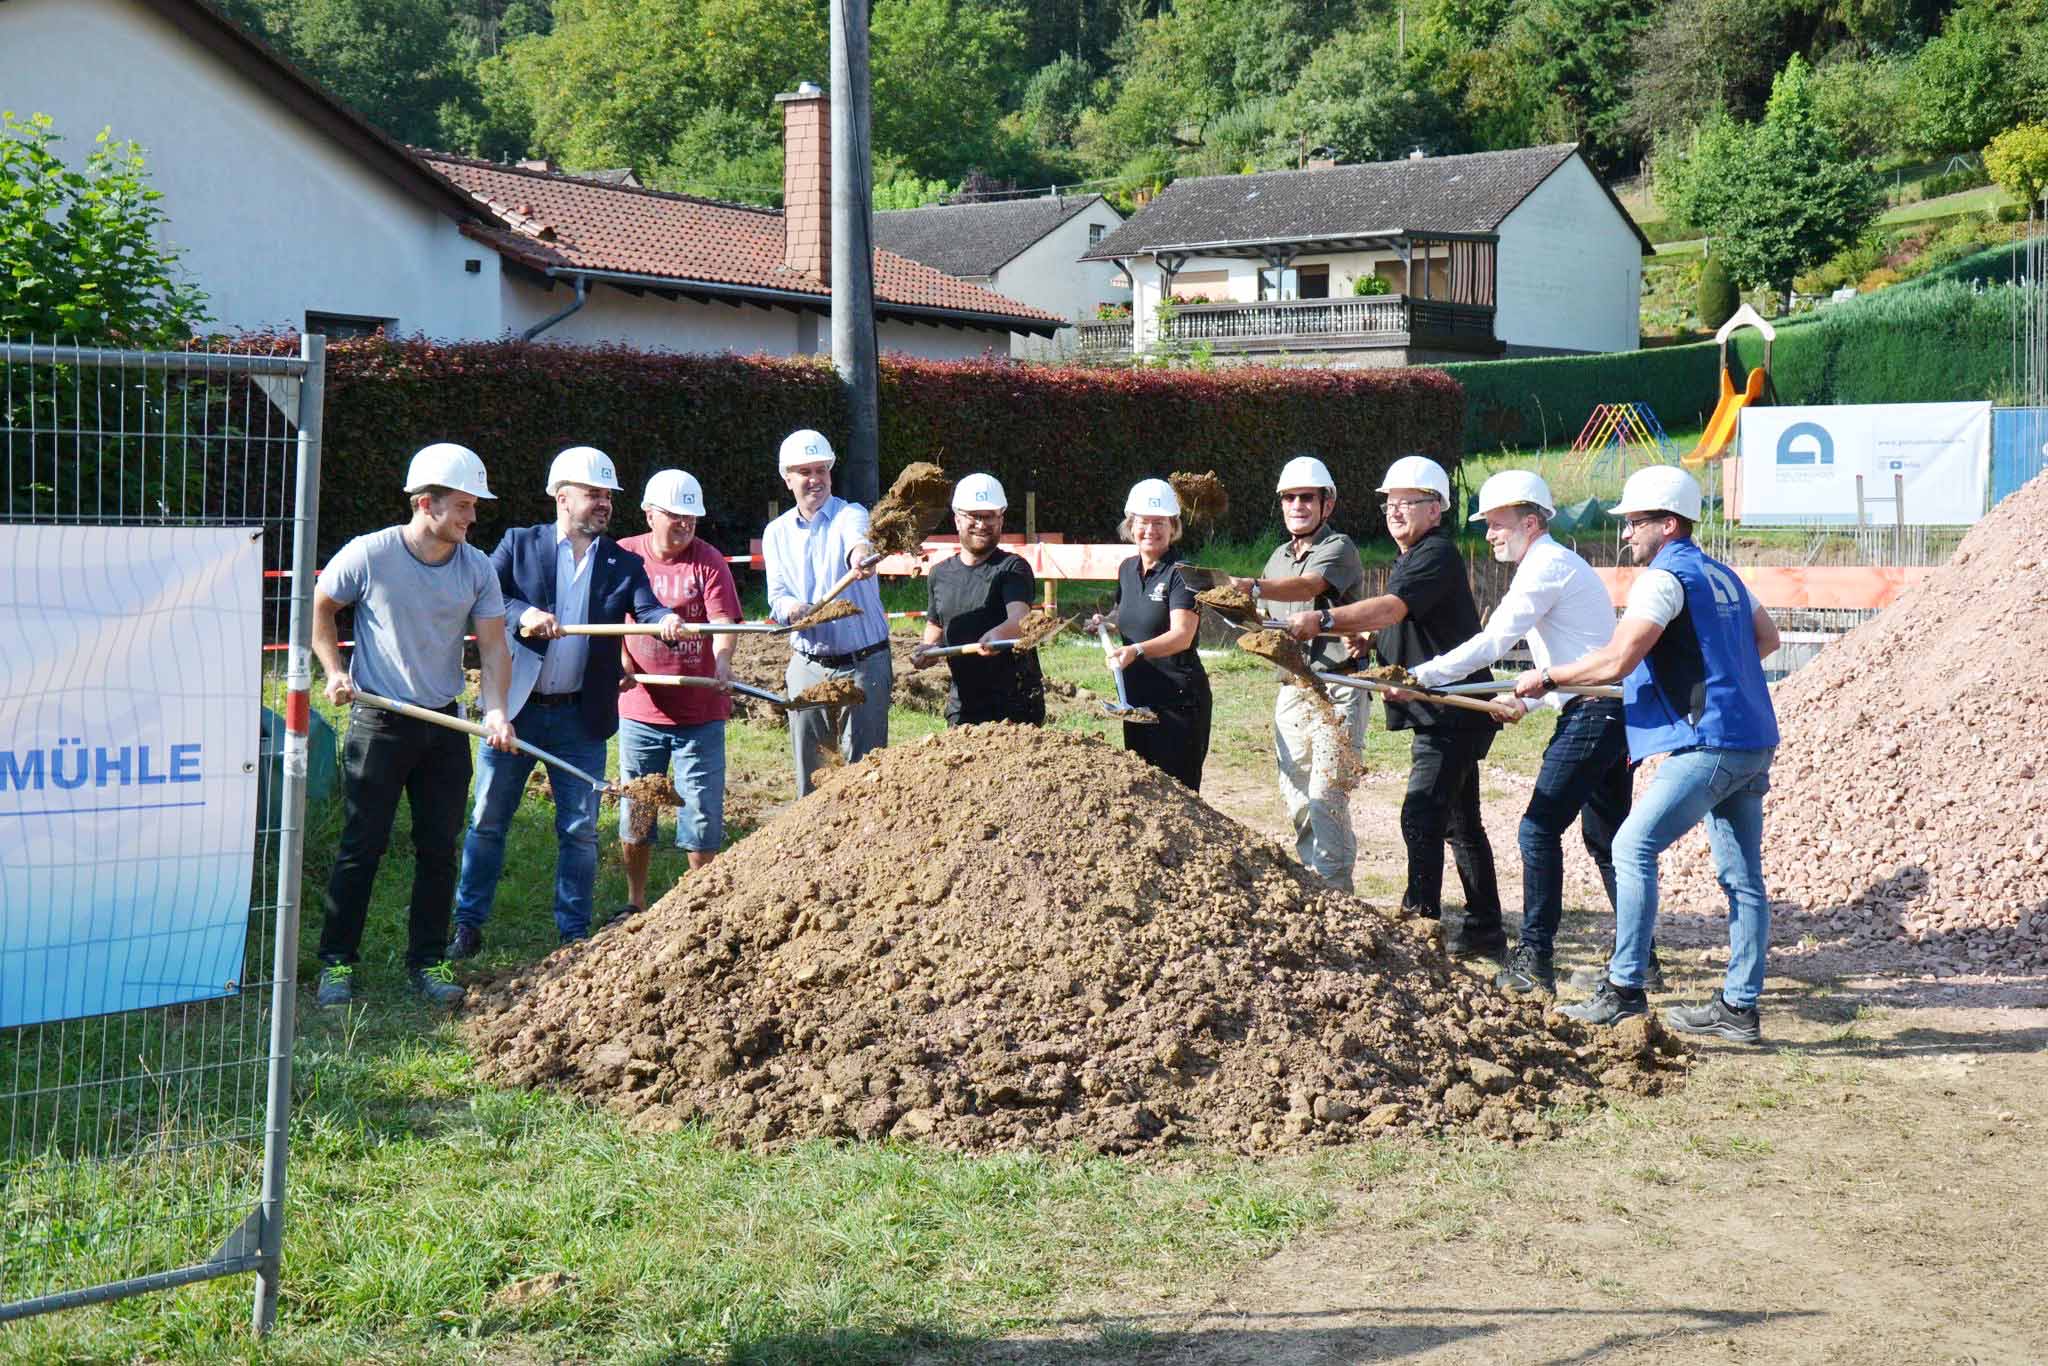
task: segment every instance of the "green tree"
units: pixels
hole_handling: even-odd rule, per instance
[[[0,335],[60,336],[83,343],[149,347],[183,341],[206,317],[205,294],[181,276],[177,252],[159,241],[166,217],[148,180],[142,148],[102,129],[81,166],[68,166],[53,148],[61,140],[48,116],[35,114],[23,123],[11,111],[0,113]]]
[[[1035,144],[1041,148],[1070,147],[1082,113],[1089,106],[1094,80],[1085,62],[1071,54],[1062,54],[1059,58],[1035,71],[1024,87],[1020,109],[1024,125]]]
[[[1740,303],[1740,295],[1720,257],[1711,254],[1703,264],[1696,292],[1696,307],[1701,326],[1710,330],[1717,329],[1735,313]]]
[[[955,180],[976,167],[1004,173],[1020,172],[1018,149],[1008,146],[1001,129],[1004,95],[1016,85],[1023,72],[1024,40],[1016,11],[950,0],[879,0],[872,13],[872,135],[877,153],[890,154],[921,175]]]
[[[1856,240],[1880,208],[1881,182],[1867,164],[1852,157],[1817,114],[1808,66],[1795,54],[1777,78],[1762,122],[1748,126],[1720,116],[1700,127],[1690,154],[1669,165],[1660,160],[1660,195],[1673,215],[1704,231],[1731,278],[1743,287],[1769,286],[1788,292],[1793,276],[1818,264]]]
[[[1926,43],[1912,59],[1905,83],[1905,106],[1911,113],[1904,129],[1906,143],[1915,150],[1932,153],[1975,150],[2016,120],[2025,104],[2026,90],[2020,78],[2023,31],[2010,14],[2001,14],[1988,5],[1955,9],[1948,17],[1939,36]]]
[[[478,101],[471,66],[463,64],[454,42],[456,24],[448,0],[241,0],[236,11],[356,112],[399,141],[421,145],[439,145],[443,107],[474,108]]]
[[[1462,150],[1462,137],[1451,110],[1431,89],[1407,77],[1389,39],[1383,34],[1356,32],[1343,34],[1318,49],[1287,98],[1289,120],[1312,149],[1321,148],[1343,161],[1364,162],[1394,159],[1418,146],[1432,154]]]
[[[1983,156],[1985,170],[1997,184],[2031,206],[2048,196],[2048,127],[2038,123],[2023,123],[1995,136],[1986,147]]]

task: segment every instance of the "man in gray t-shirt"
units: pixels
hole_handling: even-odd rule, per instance
[[[1364,690],[1342,688],[1334,701],[1343,722],[1343,734],[1331,727],[1308,690],[1287,682],[1279,687],[1274,716],[1274,743],[1280,789],[1295,831],[1298,854],[1304,866],[1335,887],[1351,890],[1356,848],[1345,781],[1362,746],[1366,711]],[[1297,456],[1284,466],[1277,487],[1282,519],[1290,538],[1276,547],[1258,579],[1234,579],[1235,586],[1265,602],[1299,604],[1317,612],[1360,600],[1364,574],[1359,553],[1351,539],[1329,526],[1338,497],[1328,468],[1314,456]],[[1307,649],[1316,668],[1327,671],[1348,660],[1350,653],[1340,639],[1316,639]]]
[[[323,568],[316,589],[313,649],[326,674],[326,697],[339,707],[361,692],[452,715],[463,688],[464,633],[473,625],[478,644],[488,743],[510,751],[516,740],[505,711],[510,665],[502,591],[488,558],[466,541],[480,498],[491,498],[481,460],[464,447],[439,442],[416,453],[408,473],[409,522],[354,538]],[[343,757],[344,826],[329,884],[321,945],[320,1005],[347,1005],[354,997],[353,976],[374,881],[402,793],[409,798],[415,859],[406,969],[415,992],[435,1005],[458,1005],[464,996],[443,966],[457,868],[456,853],[472,773],[469,737],[451,729],[359,702],[351,710]],[[353,655],[344,663],[339,639],[338,613],[353,607]]]

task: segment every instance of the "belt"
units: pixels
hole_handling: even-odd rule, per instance
[[[576,704],[580,699],[582,694],[578,691],[565,693],[532,693],[527,700],[528,705],[547,707]]]
[[[886,638],[853,651],[839,654],[814,654],[801,651],[797,652],[804,660],[828,669],[843,669],[848,668],[887,649],[889,642]]]
[[[1604,702],[1612,703],[1618,709],[1621,705],[1621,699],[1577,695],[1564,702],[1560,710],[1560,716],[1570,712],[1585,704]]]

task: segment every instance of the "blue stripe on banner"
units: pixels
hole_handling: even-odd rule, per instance
[[[0,817],[13,816],[63,815],[85,815],[152,810],[166,810],[207,806],[206,800],[188,802],[59,809],[55,808],[29,811],[0,811]]]

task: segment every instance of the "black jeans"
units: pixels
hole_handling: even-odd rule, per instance
[[[1412,769],[1399,820],[1409,862],[1404,906],[1427,916],[1440,915],[1445,841],[1448,837],[1465,896],[1463,934],[1468,938],[1501,936],[1501,907],[1494,861],[1481,816],[1479,767],[1498,731],[1492,727],[1415,731],[1411,743]]]
[[[371,893],[402,793],[410,799],[415,863],[409,921],[407,966],[416,970],[444,959],[457,873],[457,857],[472,773],[469,737],[446,728],[365,706],[353,707],[343,753],[344,828],[327,889],[327,908],[318,956],[325,965],[357,963]]]
[[[1561,912],[1563,875],[1562,835],[1575,819],[1580,821],[1582,838],[1600,873],[1611,907],[1616,901],[1616,883],[1611,851],[1614,835],[1631,809],[1632,785],[1622,704],[1618,699],[1586,699],[1567,708],[1545,749],[1533,792],[1517,833],[1523,866],[1524,908],[1521,944],[1545,956],[1552,954]]]
[[[1159,718],[1156,724],[1125,724],[1123,730],[1126,749],[1178,779],[1191,790],[1199,791],[1203,767],[1209,747],[1213,704],[1211,696],[1203,695],[1196,705],[1156,705],[1151,708]]]

